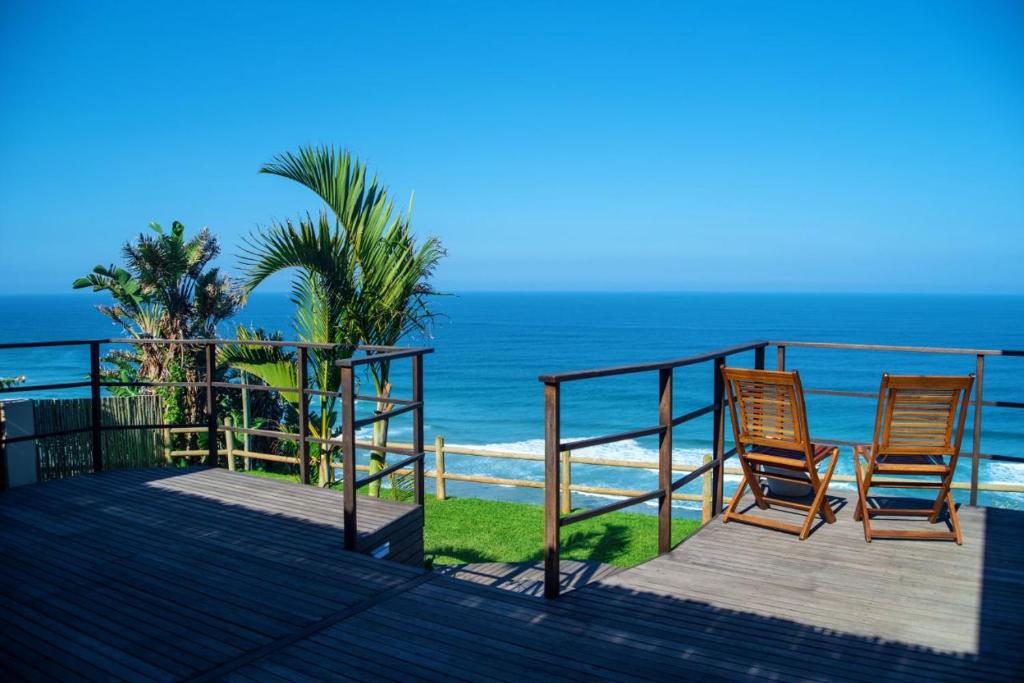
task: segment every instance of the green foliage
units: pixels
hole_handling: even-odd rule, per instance
[[[26,377],[23,375],[13,377],[0,377],[0,388],[10,388],[22,384],[26,381]]]
[[[152,234],[142,234],[122,247],[123,266],[96,266],[91,273],[72,282],[75,289],[91,288],[95,292],[106,292],[113,298],[113,304],[96,306],[100,311],[121,327],[127,337],[135,339],[179,339],[216,337],[217,324],[231,317],[243,303],[242,292],[211,263],[221,251],[217,238],[205,227],[189,239],[181,222],[174,221],[169,232],[154,222],[149,227]],[[105,357],[104,377],[120,381],[197,381],[203,372],[203,361],[196,349],[182,346],[173,347],[139,344],[130,351],[115,351]],[[198,422],[201,414],[201,401],[197,390],[160,388],[169,422]],[[132,393],[132,389],[123,389],[118,393]]]
[[[348,345],[358,344],[393,345],[409,332],[428,333],[433,316],[427,299],[435,293],[428,281],[444,252],[438,240],[430,238],[418,245],[410,229],[411,199],[409,215],[396,211],[386,188],[374,177],[368,177],[366,166],[346,150],[309,146],[276,156],[260,172],[287,178],[312,190],[325,204],[315,219],[309,214],[296,225],[289,221],[254,231],[241,259],[245,268],[245,287],[248,292],[274,274],[288,269],[297,271],[292,280],[292,300],[296,307],[295,323],[301,340]],[[336,392],[341,379],[332,361],[337,355],[319,351],[311,353],[314,370],[312,378],[319,389]],[[388,410],[390,362],[382,362],[369,367],[378,396],[384,397],[377,410]],[[387,441],[387,422],[374,425],[374,443],[382,445]],[[384,466],[385,452],[371,453],[373,472]],[[332,411],[333,405],[321,410],[321,433],[327,433],[332,425],[323,418]],[[381,486],[377,482],[371,488],[376,494]]]

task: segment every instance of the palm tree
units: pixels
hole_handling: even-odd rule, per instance
[[[409,216],[396,212],[387,191],[374,176],[368,179],[366,166],[346,151],[328,147],[302,147],[295,153],[281,153],[259,171],[291,179],[315,192],[333,215],[333,226],[324,210],[319,213],[316,230],[308,217],[297,228],[286,222],[255,233],[242,258],[247,269],[245,287],[249,292],[273,273],[292,268],[299,269],[292,285],[292,300],[296,307],[296,324],[302,340],[352,345],[357,343],[393,345],[411,331],[428,332],[433,315],[428,306],[428,297],[434,293],[428,280],[444,252],[436,239],[430,238],[418,246],[410,228]],[[390,363],[372,364],[371,373],[379,398],[377,411],[390,410]],[[332,363],[327,368],[314,358],[320,390],[337,391],[340,379]],[[386,445],[387,421],[380,421],[374,425],[374,445]],[[385,451],[371,452],[371,473],[385,467]],[[326,419],[334,412],[320,407],[321,433],[326,434],[333,424]],[[379,495],[379,482],[371,486],[371,494]]]
[[[242,295],[230,280],[211,264],[221,251],[217,238],[205,227],[191,238],[186,238],[184,226],[176,220],[168,233],[158,223],[150,223],[151,235],[142,234],[121,248],[125,267],[97,265],[90,274],[74,281],[73,288],[109,292],[114,304],[97,306],[98,310],[119,325],[130,339],[152,338],[181,339],[215,337],[218,324],[234,315],[242,304]],[[126,379],[130,375],[149,381],[198,381],[200,361],[194,350],[184,346],[166,347],[142,344],[129,351],[112,351],[104,360],[115,368],[105,372],[114,379]],[[162,390],[165,400],[165,422],[198,422],[201,403],[197,392],[171,388]]]
[[[275,273],[294,269],[290,299],[296,308],[295,329],[300,342],[338,345],[336,350],[311,349],[309,355],[313,371],[310,375],[310,387],[326,392],[337,392],[340,384],[340,372],[333,361],[350,356],[358,337],[347,314],[354,293],[353,279],[354,266],[349,242],[331,224],[326,212],[321,212],[315,224],[311,216],[299,221],[298,225],[288,221],[257,230],[250,237],[251,245],[244,248],[240,260],[244,268],[243,288],[249,293]],[[244,346],[226,351],[225,356],[233,367],[253,374],[271,386],[297,386],[296,357],[277,348]],[[310,422],[310,436],[319,439],[330,438],[336,415],[336,396],[320,394],[318,418]],[[310,450],[319,462],[320,484],[327,485],[330,450],[315,448]],[[298,394],[286,394],[282,397],[298,409]],[[238,329],[239,340],[248,338],[245,329]],[[248,333],[253,339],[261,336]]]

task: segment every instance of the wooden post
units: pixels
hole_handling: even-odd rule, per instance
[[[91,342],[90,347],[90,398],[92,457],[94,472],[101,472],[103,468],[102,437],[101,429],[102,417],[100,365],[100,342]]]
[[[974,412],[973,420],[971,478],[970,487],[970,506],[977,506],[981,444],[982,413],[983,407],[984,355],[978,354],[976,358],[975,389]]]
[[[250,429],[250,391],[246,388],[241,389],[242,411],[242,427],[247,430]],[[243,447],[246,452],[252,452],[251,443],[251,436],[247,433],[243,433]],[[244,459],[244,466],[247,471],[252,469],[252,458],[247,455]],[[241,380],[243,384],[249,384],[249,374],[243,371],[241,374]]]
[[[712,519],[712,511],[713,497],[712,476],[710,472],[706,472],[702,478],[702,523],[706,523]],[[703,461],[705,465],[712,461],[712,456],[709,454],[704,456]]]
[[[717,516],[722,508],[724,476],[723,402],[724,394],[724,379],[722,375],[722,368],[725,362],[725,357],[715,357],[713,364],[713,437],[712,441],[713,449],[713,456],[717,463],[712,469],[712,517]]]
[[[571,451],[566,451],[562,454],[561,461],[561,493],[560,497],[561,503],[561,514],[570,514],[572,509],[571,502]]]
[[[761,370],[765,369],[765,347],[762,346],[755,349],[755,369]]]
[[[298,421],[298,454],[300,483],[309,485],[308,423],[309,393],[307,393],[308,349],[304,346],[299,346],[297,360]],[[325,452],[322,447],[321,452]]]
[[[355,458],[356,447],[355,442],[355,387],[354,370],[352,366],[342,366],[340,370],[342,389],[342,438],[343,455],[342,459],[343,479],[343,515],[344,549],[353,551],[357,549],[357,540],[356,489],[355,484],[357,477]]]
[[[777,347],[776,362],[776,369],[779,371],[785,371],[785,358],[786,354],[785,347],[786,346],[780,345]]]
[[[673,368],[664,368],[659,371],[659,425],[662,429],[659,435],[659,488],[662,492],[658,507],[658,547],[659,553],[669,552],[671,548],[672,500],[672,461],[673,439],[672,421],[673,401]]]
[[[216,466],[218,459],[218,446],[217,442],[218,428],[216,397],[216,392],[213,385],[216,366],[216,345],[212,343],[205,344],[206,387],[207,431],[208,436],[207,459],[207,466]]]
[[[436,478],[435,495],[437,499],[442,501],[446,499],[445,463],[444,442],[444,437],[438,434],[435,438],[435,474]]]
[[[171,432],[169,427],[164,427],[162,431],[163,439],[163,444],[164,458],[168,464],[172,464],[171,447]]]
[[[414,500],[416,505],[423,506],[424,502],[425,477],[424,458],[424,436],[423,375],[423,358],[422,353],[412,356],[412,401],[421,404],[413,411],[412,420],[412,451],[423,456],[414,462]]]
[[[545,383],[544,391],[545,401],[545,478],[544,501],[545,534],[544,557],[544,594],[546,599],[555,599],[559,597],[560,589],[560,545],[559,486],[560,470],[559,466],[560,444],[560,386],[556,383]]]
[[[232,430],[233,424],[232,416],[225,416],[225,427],[224,431],[225,443],[226,457],[229,471],[235,471],[236,469],[234,457],[234,435]]]

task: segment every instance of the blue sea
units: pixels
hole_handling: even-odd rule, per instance
[[[435,306],[441,313],[430,339],[411,339],[436,349],[425,361],[426,428],[428,441],[441,434],[449,445],[472,445],[504,451],[542,453],[543,421],[542,373],[675,358],[759,339],[796,340],[995,349],[1024,349],[1024,296],[971,296],[691,293],[473,293],[439,297]],[[650,426],[657,422],[657,375],[652,373],[569,384],[563,388],[563,439],[583,438]],[[805,387],[876,392],[882,372],[949,374],[974,372],[975,357],[789,348],[786,368],[800,370]],[[98,296],[79,292],[52,296],[0,296],[0,342],[118,336],[118,330],[94,309]],[[808,396],[811,435],[854,441],[870,440],[875,401],[860,398]],[[85,349],[57,349],[0,352],[0,376],[26,374],[29,384],[79,380],[89,367]],[[1024,410],[993,407],[984,409],[982,452],[1024,456]],[[1024,357],[988,358],[985,373],[985,400],[1024,401]],[[654,470],[577,465],[572,475],[577,484],[650,490],[657,483]],[[542,479],[537,463],[451,455],[447,459],[448,471],[522,479]],[[236,322],[290,331],[292,308],[286,294],[255,294]],[[712,376],[710,363],[676,371],[675,412],[679,414],[709,404]],[[711,417],[704,417],[675,430],[675,461],[698,464],[711,445]],[[657,459],[654,439],[640,439],[581,451],[575,455],[642,461]],[[449,493],[540,502],[540,490],[450,482]],[[981,467],[982,480],[1024,483],[1024,465],[986,460]],[[983,494],[982,503],[1022,508],[1024,494]],[[397,421],[392,430],[392,439],[409,439],[409,423]],[[576,493],[573,506],[590,506],[608,501]],[[845,448],[837,472],[852,473],[852,454]],[[396,377],[396,396],[408,390],[404,366]],[[752,352],[732,359],[729,364],[753,366]],[[679,515],[695,514],[695,504],[677,502]],[[962,459],[959,480],[969,479],[969,461]],[[972,434],[966,433],[964,452],[969,454]],[[768,368],[774,365],[773,348],[767,353]]]

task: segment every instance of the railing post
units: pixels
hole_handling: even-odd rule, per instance
[[[558,383],[545,383],[544,389],[545,405],[545,479],[544,502],[545,535],[544,554],[544,594],[547,599],[558,598],[560,591],[560,545],[559,486],[560,470],[559,466],[560,446],[560,388]]]
[[[234,434],[232,430],[233,424],[233,420],[231,416],[226,416],[224,433],[226,457],[229,471],[235,471],[236,469],[234,457]]]
[[[561,479],[560,483],[561,487],[560,506],[560,510],[562,514],[570,514],[572,509],[571,504],[571,451],[566,451],[562,454],[561,463]]]
[[[724,474],[723,411],[724,385],[722,371],[725,361],[724,357],[715,357],[713,364],[714,375],[713,380],[713,456],[717,463],[712,469],[712,505],[711,516],[716,517],[722,509]]]
[[[761,370],[765,369],[765,348],[766,347],[762,346],[755,349],[755,369]]]
[[[208,443],[207,452],[207,465],[216,466],[218,458],[218,446],[217,442],[218,428],[216,394],[213,384],[216,365],[216,345],[208,342],[205,346],[205,357],[206,379],[205,383],[206,397]]]
[[[102,417],[100,363],[100,342],[90,342],[90,393],[91,429],[93,472],[101,472],[103,468],[102,437],[101,427]]]
[[[784,345],[780,345],[777,347],[776,362],[776,369],[779,371],[785,371],[786,349]]]
[[[436,478],[435,495],[436,499],[442,501],[446,499],[445,464],[444,441],[444,437],[438,434],[435,438],[435,474]]]
[[[412,426],[413,452],[422,455],[424,451],[424,427],[423,384],[423,358],[422,353],[412,356],[412,400],[420,404],[413,412]],[[414,462],[414,495],[415,505],[424,506],[425,472],[424,461],[425,455]]]
[[[168,464],[172,464],[171,447],[171,432],[169,427],[164,427],[162,431],[163,451],[165,460]]]
[[[250,429],[250,394],[248,388],[241,389],[242,413],[242,427],[247,430]],[[247,452],[252,452],[251,443],[251,436],[247,433],[242,433],[243,449]],[[247,471],[252,470],[252,458],[247,455],[244,459],[244,467]],[[241,374],[241,380],[243,384],[249,384],[249,374],[243,371]]]
[[[977,506],[981,444],[981,436],[983,401],[984,365],[985,355],[978,354],[976,358],[976,366],[974,408],[972,450],[970,494],[970,506]]]
[[[308,350],[306,346],[299,346],[297,357],[298,422],[298,455],[300,480],[302,484],[309,484],[309,459],[308,428],[309,396],[307,392]],[[321,446],[321,453],[327,452],[325,448]]]
[[[346,550],[357,550],[357,545],[356,484],[357,476],[355,458],[356,447],[355,442],[355,385],[354,370],[352,366],[342,366],[340,375],[342,387],[342,433],[343,507],[344,546]]]
[[[673,415],[673,368],[664,368],[659,371],[659,425],[662,429],[659,435],[659,487],[662,493],[658,508],[658,553],[667,553],[671,548],[672,496],[672,461],[673,439],[672,421]]]
[[[706,523],[712,519],[712,489],[712,476],[711,472],[706,472],[702,478],[702,523]],[[703,462],[706,465],[712,461],[712,455],[704,455]]]

